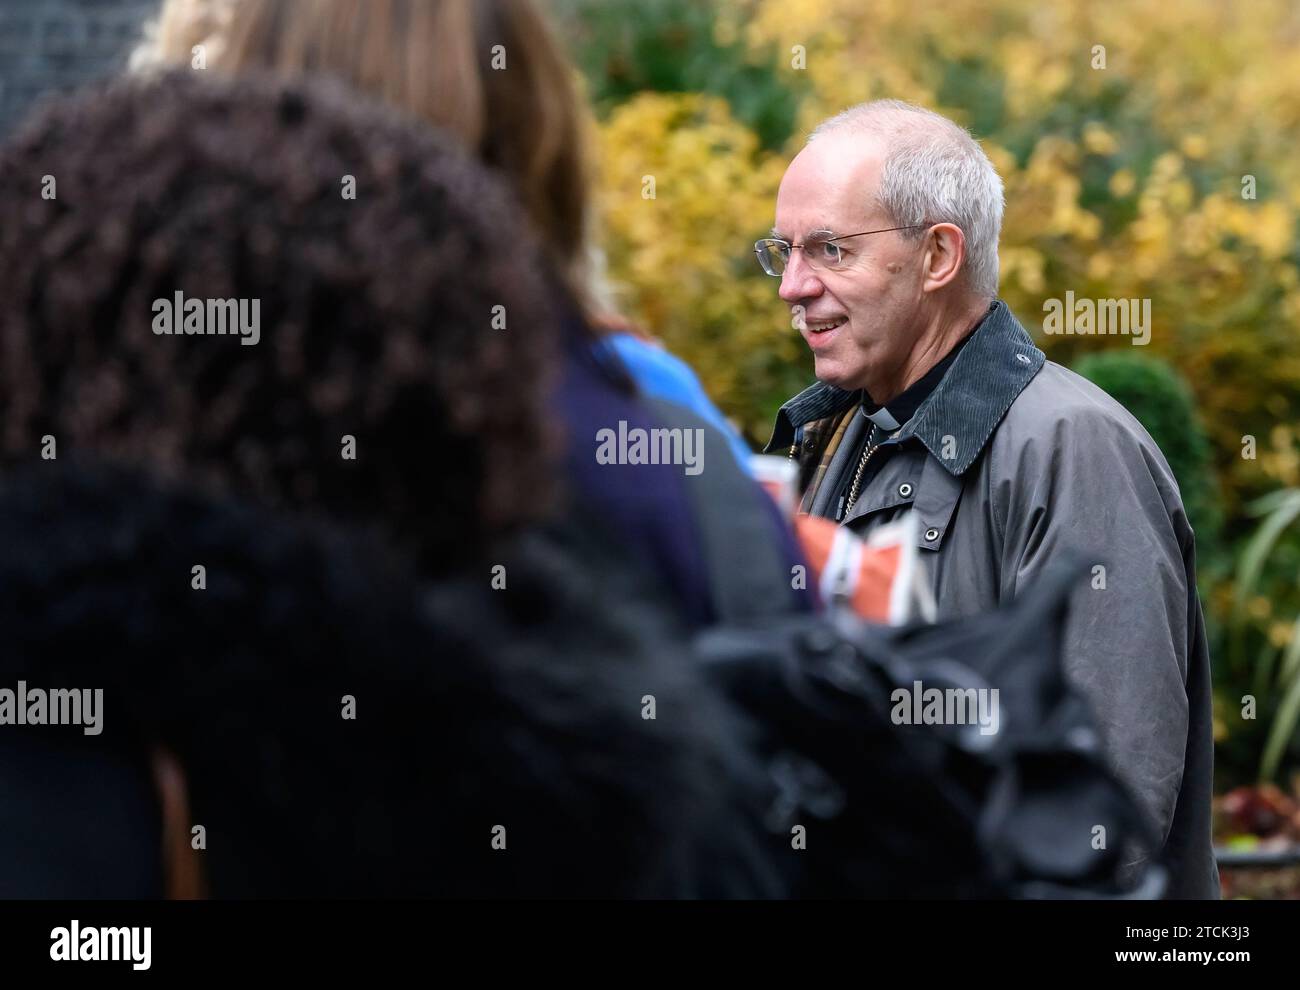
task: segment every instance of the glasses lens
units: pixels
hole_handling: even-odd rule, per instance
[[[756,242],[755,249],[760,265],[767,274],[773,276],[778,276],[783,273],[788,255],[788,247],[784,242],[773,239],[765,239]]]
[[[838,244],[833,242],[824,240],[810,239],[805,246],[805,256],[811,265],[818,268],[833,268],[838,266],[842,260],[841,250]]]

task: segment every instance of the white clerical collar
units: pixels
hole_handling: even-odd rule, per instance
[[[882,430],[889,432],[899,429],[901,425],[886,407],[882,406],[873,412],[867,412],[865,407],[862,407],[863,414]]]

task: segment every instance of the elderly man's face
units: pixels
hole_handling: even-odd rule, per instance
[[[867,388],[882,403],[894,396],[874,394],[872,383],[886,390],[915,343],[922,292],[921,254],[917,240],[905,240],[901,230],[842,240],[843,264],[834,270],[812,266],[800,250],[793,251],[781,279],[780,297],[791,306],[796,325],[814,354],[817,379],[847,389]],[[800,152],[786,172],[778,192],[775,235],[792,243],[804,243],[809,236],[842,235],[897,226],[874,203],[885,149],[876,141],[860,134],[832,133],[819,138]]]

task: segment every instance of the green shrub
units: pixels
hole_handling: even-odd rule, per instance
[[[726,98],[733,117],[754,131],[764,149],[779,149],[793,132],[800,98],[793,84],[779,78],[773,51],[754,52],[740,39],[721,41],[716,30],[717,13],[712,4],[691,0],[559,0],[554,5],[571,52],[586,77],[594,105],[600,115],[641,92],[700,93]]]

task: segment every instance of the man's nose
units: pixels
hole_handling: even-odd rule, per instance
[[[816,273],[804,258],[802,250],[793,249],[781,277],[779,297],[790,305],[819,296],[824,288]]]

